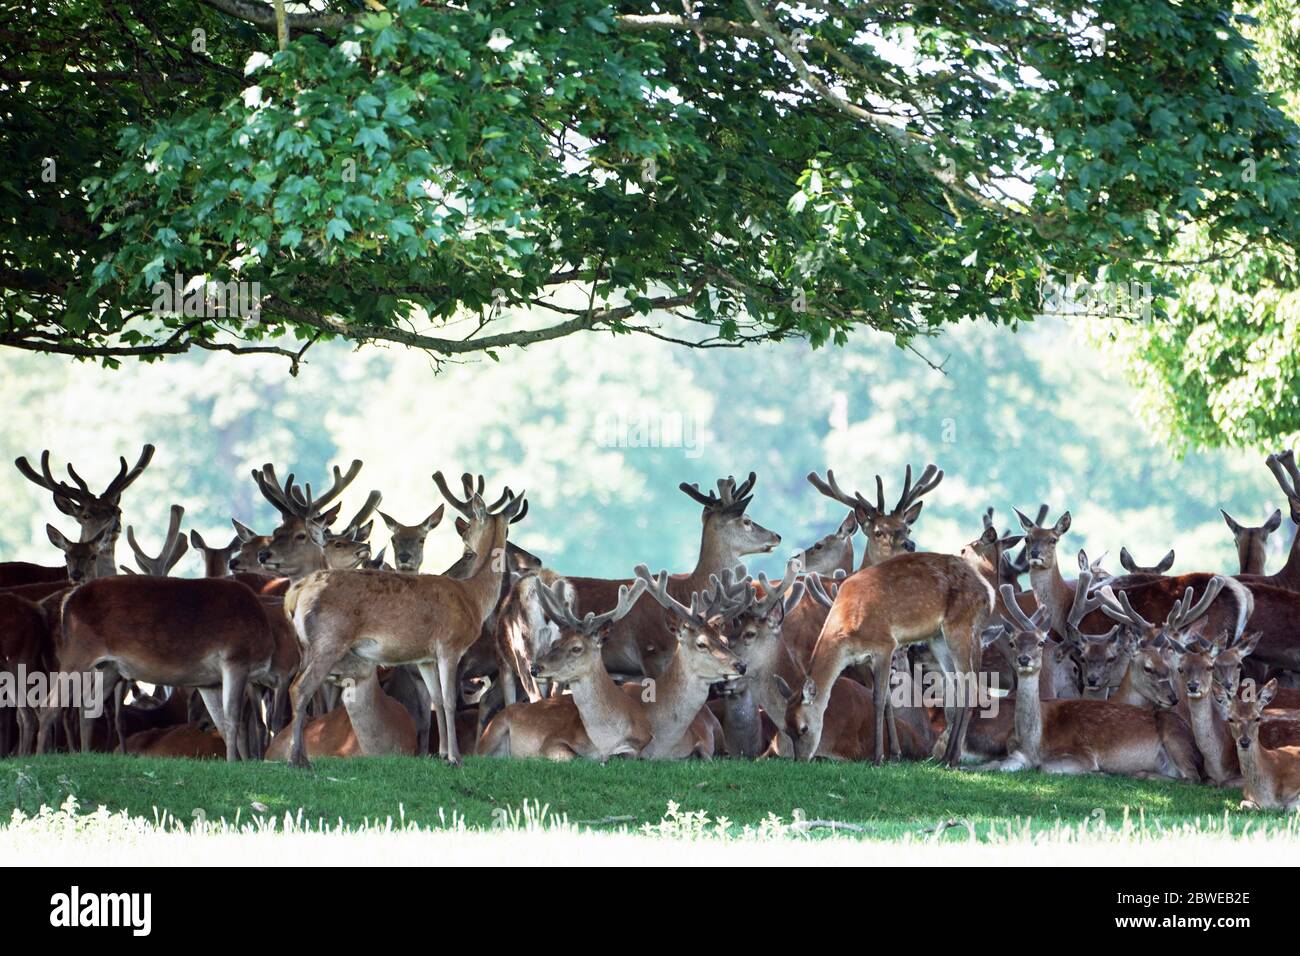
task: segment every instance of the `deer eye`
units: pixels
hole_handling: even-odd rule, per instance
[[[705,651],[708,647],[707,641],[702,639],[697,641],[697,648]]]
[[[582,648],[576,645],[571,648],[571,655],[577,655],[582,652]]]
[[[295,540],[302,541],[306,540],[307,536],[305,533],[300,532],[295,536]]]

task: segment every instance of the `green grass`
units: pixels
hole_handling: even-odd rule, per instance
[[[1238,813],[1239,792],[1183,783],[1118,778],[953,772],[931,764],[886,765],[729,761],[666,763],[614,761],[607,765],[470,758],[457,770],[433,760],[403,758],[321,759],[307,772],[279,764],[147,759],[109,755],[54,755],[0,761],[0,815],[17,808],[32,814],[43,804],[57,807],[71,793],[86,810],[102,805],[149,818],[164,810],[187,822],[198,808],[211,820],[290,814],[346,824],[398,816],[400,806],[407,819],[435,826],[457,812],[469,827],[490,827],[494,810],[536,799],[570,820],[615,829],[660,821],[670,801],[742,824],[755,824],[772,812],[788,821],[797,807],[810,819],[836,820],[864,826],[867,836],[888,839],[921,832],[949,819],[971,824],[982,839],[992,826],[1032,818],[1035,829],[1088,820],[1118,826],[1126,811],[1149,832],[1214,816],[1221,823],[1227,810],[1234,831],[1283,826],[1282,815]]]

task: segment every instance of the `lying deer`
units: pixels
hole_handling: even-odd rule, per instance
[[[314,719],[304,729],[304,740],[308,756],[312,758],[324,756],[348,757],[398,754],[412,756],[418,753],[418,737],[415,723],[407,709],[382,690],[377,668],[355,660],[332,675],[343,685],[342,705]],[[276,735],[267,749],[266,759],[282,761],[290,758],[293,739],[293,729],[285,728]]]
[[[1003,599],[1012,617],[1001,625],[1010,632],[1019,682],[1015,699],[1015,735],[1008,757],[983,768],[1010,771],[1032,768],[1054,773],[1109,773],[1133,776],[1161,776],[1199,780],[1201,773],[1190,729],[1179,721],[1159,721],[1156,712],[1107,700],[1041,700],[1037,688],[1043,651],[1049,639],[1048,610],[1041,606],[1032,617],[1026,616],[1007,594]]]
[[[469,568],[464,577],[364,570],[309,573],[289,589],[285,603],[304,651],[302,668],[290,691],[293,713],[293,743],[290,762],[297,766],[308,766],[303,736],[307,703],[347,654],[382,666],[417,664],[434,704],[442,755],[453,765],[460,765],[459,745],[454,731],[459,693],[458,667],[465,652],[480,636],[483,624],[499,602],[503,572],[503,558],[509,523],[524,505],[523,495],[509,497],[497,512],[490,512],[477,493],[469,504],[471,514],[464,538]]]
[[[621,691],[610,676],[603,661],[603,648],[613,624],[626,615],[647,587],[642,579],[621,588],[615,607],[599,615],[589,612],[579,619],[571,609],[571,595],[560,580],[553,587],[539,586],[538,593],[546,613],[559,629],[559,638],[530,666],[534,677],[567,684],[571,694],[508,705],[490,721],[479,744],[478,754],[492,756],[539,757],[560,761],[583,757],[604,762],[614,756],[639,757],[654,735],[650,720],[642,704]]]

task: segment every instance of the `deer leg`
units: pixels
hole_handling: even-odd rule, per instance
[[[447,757],[450,765],[459,766],[461,762],[456,726],[456,716],[459,697],[458,667],[460,661],[452,659],[451,655],[440,654],[438,660],[438,672],[441,684],[444,715],[447,726]]]
[[[417,665],[421,676],[430,697],[439,739],[439,758],[446,758],[448,753],[448,737],[447,724],[442,703],[443,699],[442,686],[438,668],[436,662],[432,661]],[[452,715],[452,726],[454,729],[454,709]]]
[[[872,657],[872,665],[875,688],[873,699],[875,713],[873,762],[876,766],[884,763],[884,739],[886,720],[892,718],[888,691],[888,682],[891,669],[891,654],[877,650]]]
[[[239,752],[243,728],[243,719],[248,670],[227,664],[222,673],[222,707],[225,723],[222,729],[222,733],[227,745],[227,762],[234,762],[241,758]],[[246,742],[243,757],[248,758]]]
[[[125,708],[126,682],[119,682],[114,689],[111,705],[113,720],[113,731],[117,739],[116,749],[118,753],[126,754],[125,716],[124,712]]]
[[[293,766],[305,768],[310,766],[305,751],[304,734],[308,703],[321,687],[333,668],[346,652],[346,647],[331,647],[319,642],[309,648],[298,676],[294,681],[289,691],[293,713],[293,729],[290,762]]]

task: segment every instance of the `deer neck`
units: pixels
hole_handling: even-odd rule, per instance
[[[1042,713],[1039,695],[1039,686],[1041,671],[1029,675],[1018,674],[1014,717],[1015,733],[1019,749],[1032,759],[1036,760],[1041,750],[1042,736]]]
[[[596,667],[578,679],[568,682],[568,686],[588,736],[596,748],[603,753],[608,753],[626,736],[629,724],[626,708],[627,698],[625,693],[620,690],[598,658]]]
[[[1058,566],[1054,563],[1052,567],[1047,569],[1031,569],[1030,574],[1031,587],[1039,606],[1047,608],[1051,616],[1052,629],[1062,636],[1066,634],[1065,624],[1067,612],[1073,600],[1074,595],[1073,590],[1062,578]]]
[[[500,599],[502,586],[504,549],[507,533],[507,523],[499,518],[494,518],[495,523],[489,546],[484,553],[479,555],[467,576],[460,581],[473,606],[480,612],[479,619],[480,625],[489,617]]]
[[[1135,685],[1133,676],[1134,668],[1142,665],[1131,660],[1129,665],[1125,670],[1120,682],[1108,699],[1115,702],[1136,706],[1148,710],[1154,710],[1154,704],[1142,695]]]
[[[695,568],[689,576],[691,590],[702,590],[708,583],[710,576],[732,568],[739,563],[741,556],[734,544],[729,542],[709,522],[703,527],[699,554]]]
[[[681,739],[707,699],[710,684],[689,674],[683,661],[683,650],[678,647],[665,670],[656,683],[654,690],[654,699],[647,704],[653,738],[646,750],[647,756],[658,756],[670,752]]]
[[[1196,744],[1203,756],[1206,772],[1214,782],[1221,783],[1237,776],[1240,768],[1236,747],[1226,723],[1216,712],[1209,695],[1196,699],[1190,699],[1183,694],[1187,703],[1189,720]]]
[[[762,733],[758,702],[753,687],[746,678],[742,680],[735,693],[722,699],[725,718],[724,731],[728,755],[733,756],[756,757],[762,748]]]
[[[1297,525],[1296,531],[1293,537],[1286,562],[1283,567],[1274,577],[1278,585],[1294,590],[1300,590],[1300,525]],[[1261,574],[1263,569],[1261,564]]]
[[[1263,752],[1257,731],[1252,736],[1250,748],[1243,749],[1235,745],[1243,782],[1243,794],[1248,798],[1265,805],[1272,802],[1274,791],[1273,766],[1269,756]]]

